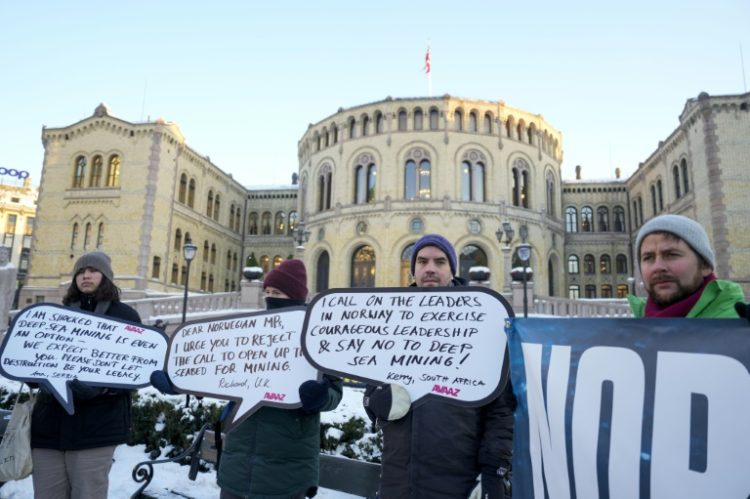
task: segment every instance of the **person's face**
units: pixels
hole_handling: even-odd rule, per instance
[[[266,286],[264,289],[264,297],[276,298],[289,299],[290,297],[286,294],[280,290],[272,286]]]
[[[434,246],[426,246],[419,251],[415,260],[415,266],[414,275],[417,287],[430,287],[447,286],[451,281],[453,276],[451,271],[449,259],[443,251]]]
[[[675,303],[693,294],[703,283],[703,279],[711,273],[712,269],[704,264],[701,258],[682,240],[671,235],[655,233],[647,236],[642,241],[640,253],[640,264],[645,288],[654,302],[662,308]]]
[[[98,288],[102,281],[103,277],[102,273],[97,270],[90,267],[88,267],[79,272],[75,277],[76,285],[81,292],[85,294],[90,294],[95,292]]]

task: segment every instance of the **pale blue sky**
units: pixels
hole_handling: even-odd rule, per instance
[[[575,164],[582,164],[585,178],[613,178],[617,165],[628,175],[674,130],[686,100],[704,91],[716,95],[746,92],[739,47],[744,50],[745,73],[750,75],[750,0],[682,1],[635,0],[615,3],[600,1],[394,1],[246,2],[140,1],[0,1],[0,166],[29,171],[38,185],[43,159],[40,128],[66,126],[91,115],[99,102],[107,103],[115,116],[131,122],[162,117],[179,125],[191,146],[246,185],[288,183],[297,166],[297,142],[308,126],[343,108],[386,98],[427,96],[427,81],[422,70],[427,40],[431,41],[433,95],[445,94],[485,100],[503,100],[509,105],[542,115],[563,134],[563,178],[573,179]]]

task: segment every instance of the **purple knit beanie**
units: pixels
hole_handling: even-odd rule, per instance
[[[303,261],[296,259],[290,259],[282,262],[279,266],[268,273],[264,279],[263,284],[263,289],[269,286],[276,288],[284,293],[292,299],[299,300],[305,300],[308,294],[306,270]]]
[[[417,241],[414,245],[411,257],[411,263],[410,267],[412,275],[414,274],[417,255],[421,249],[427,246],[432,246],[436,247],[445,253],[448,259],[452,275],[455,276],[456,272],[457,259],[455,251],[451,243],[447,239],[440,235],[436,234],[426,234]]]

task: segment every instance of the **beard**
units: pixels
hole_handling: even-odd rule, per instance
[[[702,274],[699,270],[692,278],[682,282],[674,276],[662,275],[655,277],[650,281],[648,291],[649,295],[654,303],[661,308],[665,308],[678,302],[692,295],[703,285],[704,279]],[[657,284],[666,282],[673,284],[673,289],[660,291],[656,289]]]

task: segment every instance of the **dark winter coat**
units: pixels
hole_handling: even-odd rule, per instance
[[[300,409],[291,410],[269,407],[262,407],[227,435],[220,461],[217,480],[222,489],[244,498],[259,499],[287,499],[318,486],[320,442],[320,412],[307,413]],[[333,410],[341,400],[343,387],[340,379],[328,378],[330,385],[328,391],[328,400],[322,411]]]
[[[74,415],[69,415],[53,396],[43,391],[39,393],[32,415],[31,438],[31,448],[53,449],[62,451],[87,449],[127,443],[131,428],[131,400],[130,391],[118,389],[107,389],[106,393],[85,401],[74,400]],[[142,323],[139,314],[128,305],[116,301],[109,304],[104,315],[137,323]]]
[[[481,472],[496,476],[499,467],[510,468],[514,423],[513,415],[516,405],[509,376],[507,357],[502,382],[506,384],[499,397],[481,407],[460,407],[441,400],[430,400],[410,409],[406,416],[394,421],[379,422],[383,436],[383,448],[379,499],[461,499],[468,498]],[[454,285],[461,286],[464,282],[454,278]]]

